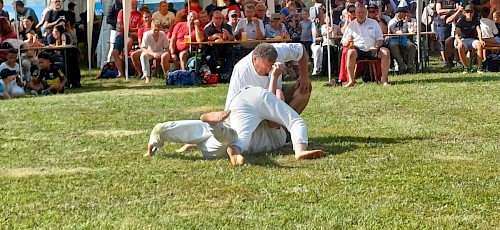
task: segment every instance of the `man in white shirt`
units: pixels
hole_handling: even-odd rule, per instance
[[[142,40],[141,47],[142,52],[140,56],[140,59],[143,73],[147,83],[149,83],[151,79],[150,63],[149,63],[151,59],[155,59],[161,62],[161,65],[164,73],[168,73],[170,66],[170,53],[168,52],[169,46],[169,42],[166,34],[161,30],[162,24],[159,20],[154,20],[152,24],[151,30],[145,32]]]
[[[377,21],[369,18],[367,18],[367,9],[363,6],[358,6],[356,9],[356,20],[350,22],[343,36],[342,43],[345,47],[349,47],[352,41],[354,48],[348,50],[347,59],[348,76],[349,80],[345,87],[352,87],[355,83],[355,74],[354,72],[357,60],[368,59],[372,59],[381,58],[381,65],[382,75],[381,80],[384,85],[388,85],[388,74],[390,62],[390,53],[388,49],[383,47],[384,39],[380,26]]]
[[[264,34],[265,36],[265,28],[262,20],[258,19],[255,15],[255,4],[246,4],[244,9],[246,17],[239,20],[234,32],[237,39],[242,40],[242,33],[245,32],[246,34],[247,40],[260,40],[265,39]],[[257,43],[242,43],[241,45],[243,49],[241,56],[244,56],[250,52],[255,47]]]
[[[161,1],[159,4],[159,10],[153,13],[152,18],[161,22],[165,28],[167,28],[174,29],[169,27],[173,24],[174,24],[175,18],[175,14],[169,11],[168,10],[168,5],[166,1]]]

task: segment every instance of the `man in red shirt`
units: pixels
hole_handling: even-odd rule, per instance
[[[141,44],[144,32],[149,31],[151,28],[152,17],[151,12],[147,11],[142,12],[143,17],[142,18],[143,24],[138,30],[138,43]],[[139,49],[138,49],[131,54],[132,64],[133,64],[138,76],[142,76],[142,68],[140,62],[140,56],[143,50]]]
[[[121,57],[121,53],[124,49],[125,41],[127,45],[129,52],[132,48],[132,44],[139,42],[137,36],[139,27],[143,25],[142,17],[141,13],[137,9],[138,4],[136,0],[132,0],[131,5],[132,12],[130,12],[129,19],[129,34],[127,39],[124,38],[123,17],[123,9],[119,10],[117,21],[117,28],[118,34],[113,48],[112,55],[114,59],[115,64],[119,72],[119,77],[125,76],[125,72],[123,66],[123,61]]]
[[[179,61],[181,69],[186,69],[187,61],[189,57],[189,44],[186,44],[185,40],[185,36],[189,36],[189,28],[191,28],[190,41],[202,42],[204,39],[203,29],[199,20],[198,19],[198,14],[192,10],[188,17],[188,22],[180,22],[176,24],[173,30],[170,44],[170,50],[171,56],[174,61],[176,65],[177,70]]]

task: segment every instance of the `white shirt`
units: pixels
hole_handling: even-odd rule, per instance
[[[239,20],[235,30],[236,34],[242,27],[247,34],[247,39],[257,39],[257,30],[255,23],[253,22],[248,23],[248,19],[247,18],[243,18]],[[258,19],[259,21],[259,28],[263,36],[265,36],[265,28],[262,20]]]
[[[499,32],[493,20],[488,18],[481,18],[480,21],[480,26],[483,39],[484,38],[492,38]]]
[[[141,47],[145,48],[153,52],[158,53],[163,53],[164,49],[168,49],[169,45],[169,42],[167,36],[163,31],[159,31],[159,34],[158,41],[155,41],[153,34],[154,30],[151,30],[144,33],[141,45]]]
[[[319,14],[320,8],[324,5],[321,3],[315,3],[311,8],[310,6],[309,13],[310,17],[309,17],[311,21],[315,21],[313,20],[316,19],[318,14]]]
[[[171,22],[175,20],[175,16],[172,12],[168,11],[166,15],[162,15],[159,11],[155,11],[157,12],[153,13],[152,18],[159,21],[164,25],[171,25]]]
[[[407,33],[408,31],[408,22],[407,22],[403,20],[403,23],[401,29],[397,24],[399,19],[395,18],[392,18],[388,23],[388,27],[389,33],[393,33],[392,34],[396,33],[396,31],[402,31],[403,33]]]
[[[249,85],[263,87],[261,88],[267,89],[269,88],[270,78],[269,76],[260,76],[256,71],[253,65],[253,51],[243,58],[235,65],[233,70],[226,100],[226,109],[228,109],[229,104],[233,97],[244,87]],[[276,62],[284,63],[291,61],[298,61],[302,58],[304,50],[303,45],[298,43],[273,43],[272,45],[276,48],[278,55]],[[277,89],[282,89],[282,81],[281,76],[277,82]]]
[[[343,36],[342,41],[343,42],[347,41],[352,35],[354,39],[354,46],[363,51],[368,52],[370,47],[375,46],[376,41],[383,40],[383,36],[381,28],[377,21],[373,19],[367,18],[363,24],[359,24],[358,20],[351,21],[348,25]]]

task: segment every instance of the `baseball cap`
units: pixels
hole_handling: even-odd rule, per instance
[[[71,2],[68,4],[68,8],[70,8],[76,6],[76,3]]]
[[[379,9],[377,5],[372,5],[374,4],[370,5],[366,8],[369,9]]]
[[[403,13],[401,12],[406,13],[407,12],[406,8],[402,7],[397,7],[395,11],[395,13]]]
[[[0,71],[0,76],[3,80],[4,79],[10,76],[16,75],[16,71],[8,69],[2,69],[4,70]]]
[[[475,11],[474,5],[470,4],[466,6],[465,6],[464,10],[467,11]]]
[[[278,13],[272,13],[270,18],[273,19],[280,19],[280,14]]]
[[[235,10],[231,10],[230,12],[229,10],[228,16],[237,15],[238,15],[238,12]]]

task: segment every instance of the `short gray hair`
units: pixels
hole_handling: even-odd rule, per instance
[[[251,3],[249,3],[245,5],[244,8],[245,9],[250,9],[255,10],[255,5]]]
[[[271,63],[275,63],[278,56],[278,54],[276,48],[270,44],[266,43],[262,43],[258,45],[257,45],[253,52],[253,57],[255,57],[257,59],[263,59]]]

